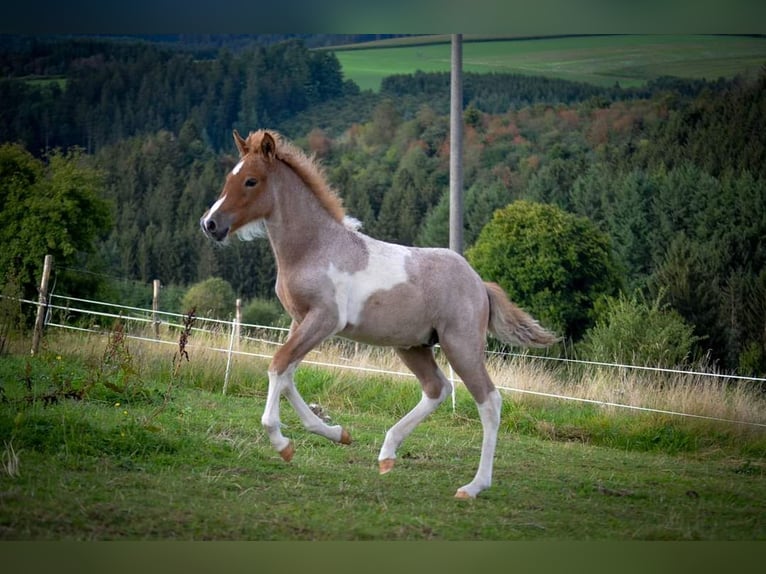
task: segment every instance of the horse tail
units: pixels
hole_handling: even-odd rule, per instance
[[[490,303],[489,331],[499,339],[507,343],[519,345],[525,347],[548,347],[561,339],[540,325],[534,318],[510,301],[503,289],[495,283],[484,282]]]

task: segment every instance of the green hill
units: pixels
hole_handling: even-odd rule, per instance
[[[766,57],[766,38],[739,36],[668,36],[652,35],[630,36],[617,35],[613,36],[577,36],[527,39],[465,36],[463,47],[463,70],[471,72],[491,72],[541,75],[608,86],[618,82],[622,87],[639,86],[659,76],[713,79],[756,74]],[[396,74],[409,74],[418,70],[426,72],[441,72],[450,70],[450,40],[448,36],[429,36],[418,38],[404,38],[332,48],[341,64],[345,77],[355,82],[363,89],[378,90],[384,77]]]

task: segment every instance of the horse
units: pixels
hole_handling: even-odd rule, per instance
[[[341,444],[351,444],[351,434],[340,425],[328,425],[309,408],[296,387],[293,374],[304,357],[323,340],[336,336],[368,344],[391,347],[420,382],[422,392],[419,402],[387,431],[377,460],[382,475],[394,469],[397,448],[447,397],[452,387],[435,360],[433,348],[437,343],[477,404],[483,435],[479,465],[473,480],[456,491],[456,499],[472,499],[492,484],[493,462],[503,401],[487,372],[484,362],[487,330],[504,342],[527,347],[547,347],[559,339],[510,300],[496,283],[484,282],[460,254],[445,248],[417,248],[377,240],[360,232],[360,223],[346,214],[340,197],[328,183],[322,165],[276,131],[260,129],[243,138],[235,129],[233,135],[240,159],[227,176],[218,198],[199,220],[203,233],[214,241],[225,245],[233,235],[245,241],[267,236],[277,265],[276,295],[292,321],[287,340],[273,356],[268,367],[268,392],[261,422],[272,446],[287,463],[294,457],[294,443],[281,433],[279,397],[284,396],[296,411],[305,429]]]

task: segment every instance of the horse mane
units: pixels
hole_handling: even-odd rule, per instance
[[[277,132],[271,130],[267,132],[274,138],[276,145],[276,157],[290,167],[308,187],[317,198],[322,206],[339,222],[344,222],[345,212],[341,199],[327,181],[324,169],[314,156],[307,156],[305,152]],[[266,130],[259,130],[249,134],[246,140],[248,149],[260,153],[260,144]]]

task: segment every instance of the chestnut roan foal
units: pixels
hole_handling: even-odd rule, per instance
[[[283,394],[295,409],[306,429],[339,443],[350,444],[351,436],[340,426],[329,426],[306,405],[295,385],[293,375],[302,358],[322,341],[336,335],[359,342],[392,347],[422,384],[422,399],[388,431],[378,457],[380,474],[392,470],[399,445],[427,415],[434,411],[449,394],[451,386],[434,359],[433,346],[438,343],[455,372],[459,375],[477,403],[484,435],[478,469],[472,481],[457,490],[456,498],[472,498],[491,485],[493,460],[503,400],[488,376],[484,363],[487,330],[499,339],[516,345],[542,347],[553,343],[558,339],[510,301],[498,285],[484,282],[460,255],[448,249],[408,247],[376,240],[358,231],[359,223],[346,215],[339,198],[329,186],[319,164],[274,131],[258,130],[244,139],[235,131],[233,136],[241,158],[226,178],[221,195],[199,221],[206,236],[224,243],[233,233],[245,240],[267,235],[277,264],[276,294],[293,321],[287,341],[275,354],[268,369],[269,385],[262,423],[273,446],[287,462],[295,454],[292,442],[282,434],[279,412],[280,398]]]

